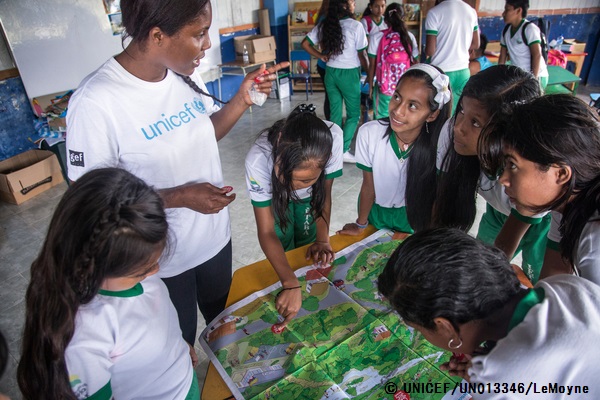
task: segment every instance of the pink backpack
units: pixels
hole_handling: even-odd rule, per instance
[[[380,91],[383,95],[391,96],[396,89],[396,85],[399,79],[410,66],[412,49],[405,49],[400,39],[400,35],[390,28],[384,30],[377,52],[376,63],[376,76]]]

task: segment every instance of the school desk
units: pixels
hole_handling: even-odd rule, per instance
[[[234,272],[231,286],[226,306],[230,306],[257,291],[261,290],[278,281],[277,276],[270,264],[266,259],[239,269]],[[233,399],[232,394],[213,365],[209,364],[200,399],[207,400]],[[330,241],[333,250],[337,252],[363,239],[376,232],[374,226],[370,225],[364,231],[362,235],[357,236],[339,235],[331,236]],[[294,271],[307,265],[305,257],[306,251],[310,244],[302,247],[286,252],[287,260]],[[519,279],[527,288],[532,286],[521,269],[513,265]],[[394,235],[394,239],[402,239],[408,236],[407,234],[399,233]]]
[[[217,65],[219,69],[218,80],[218,86],[219,98],[222,99],[221,80],[222,75],[228,75],[241,76],[245,77],[248,73],[257,69],[263,64],[271,64],[276,65],[276,60],[265,61],[257,63],[245,63],[239,60],[234,61]],[[281,102],[280,90],[280,86],[279,79],[276,79],[276,84],[278,96]],[[252,107],[250,107],[250,112],[252,112]]]
[[[551,93],[556,92],[561,92],[564,90],[560,88],[567,88],[570,93],[575,94],[579,83],[582,80],[578,76],[567,70],[561,67],[557,66],[548,66],[548,72],[549,76],[546,91]],[[559,91],[555,91],[556,88],[552,88],[552,86],[556,86]]]

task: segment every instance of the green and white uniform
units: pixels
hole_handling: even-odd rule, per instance
[[[374,82],[373,94],[375,119],[381,119],[389,116],[389,112],[388,110],[391,97],[380,92],[379,85]],[[379,31],[370,35],[369,36],[369,44],[367,52],[370,62],[378,62],[377,56],[379,45],[383,36],[383,32]],[[419,48],[414,35],[410,32],[408,32],[412,48],[411,55],[413,59],[417,59],[419,55]],[[379,74],[376,72],[375,77]],[[409,64],[406,68],[410,68]]]
[[[491,385],[492,390],[487,390],[477,395],[477,399],[547,399],[558,400],[575,398],[580,399],[600,399],[600,365],[597,361],[600,356],[600,348],[597,343],[600,336],[600,287],[584,279],[574,276],[562,274],[553,276],[540,281],[518,304],[510,321],[508,334],[497,342],[496,346],[486,355],[473,357],[472,365],[468,371],[471,384]],[[569,394],[565,391],[559,391],[549,394],[541,392],[543,384],[548,389],[548,384],[560,387],[587,386],[588,394]],[[517,387],[518,392],[502,392],[502,388],[506,385]],[[536,391],[532,385],[537,384]],[[500,390],[493,390],[498,386]]]
[[[401,151],[398,145],[395,134],[385,135],[390,125],[377,120],[363,124],[359,130],[356,142],[356,166],[364,171],[371,172],[373,176],[375,195],[375,200],[368,217],[369,222],[378,229],[390,229],[401,232],[414,233],[408,221],[406,209],[406,187],[409,156],[413,147],[412,145],[405,151]]]
[[[449,78],[453,97],[453,112],[464,87],[470,76],[469,67],[469,51],[473,38],[473,33],[478,31],[478,19],[476,11],[462,0],[445,0],[428,11],[425,23],[426,35],[436,36],[436,49],[429,63],[442,69]]]
[[[272,206],[272,194],[273,153],[272,148],[266,132],[260,135],[247,154],[245,162],[247,188],[252,205],[259,208]],[[310,214],[311,187],[295,191],[296,197],[301,201],[295,202],[290,200],[288,215],[288,229],[282,231],[276,218],[275,228],[277,235],[286,251],[314,242],[316,238],[316,226]],[[343,132],[339,126],[329,121],[324,121],[330,128],[333,139],[332,153],[324,171],[326,179],[333,179],[342,175],[343,161]]]
[[[514,255],[522,251],[523,269],[525,273],[533,283],[537,282],[543,263],[546,246],[546,238],[550,225],[551,215],[547,212],[531,217],[521,215],[511,203],[502,186],[497,180],[488,176],[481,172],[477,191],[486,201],[486,210],[480,222],[477,238],[492,245],[510,214],[524,222],[531,225],[521,240]],[[444,172],[443,159],[452,143],[452,117],[443,126],[438,140],[437,159],[437,170]]]
[[[139,399],[152,400],[175,399],[199,399],[199,390],[189,354],[189,347],[182,337],[176,311],[170,300],[166,286],[158,276],[150,276],[130,289],[117,292],[101,291],[90,302],[79,307],[75,321],[75,332],[65,351],[65,358],[71,386],[78,399]]]
[[[361,66],[358,52],[365,50],[368,46],[367,36],[361,23],[351,18],[344,18],[339,21],[342,28],[344,48],[341,54],[330,57],[326,64],[325,87],[330,103],[331,121],[343,128],[344,136],[344,152],[348,151],[359,122],[361,112],[360,107],[361,87],[360,89]],[[319,35],[321,24],[317,24],[306,37],[310,44],[314,46],[319,45]],[[343,106],[345,102],[346,120],[343,124]]]
[[[584,227],[576,247],[574,257],[574,266],[577,272],[580,276],[600,285],[600,216],[597,211]],[[548,236],[548,247],[560,252],[560,243],[562,236],[559,231],[562,218],[562,214],[555,211],[551,211],[552,220]]]
[[[528,72],[532,72],[531,59],[531,53],[530,46],[537,43],[541,43],[541,33],[539,28],[533,23],[527,24],[525,31],[525,36],[527,43],[523,43],[523,33],[522,35],[523,25],[528,21],[524,18],[514,33],[511,26],[505,34],[501,36],[500,42],[501,46],[506,48],[512,65],[518,66]],[[548,82],[548,72],[545,60],[541,56],[538,74],[538,76],[543,90]]]

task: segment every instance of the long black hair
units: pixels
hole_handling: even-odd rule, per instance
[[[196,19],[208,13],[210,5],[210,0],[121,0],[120,4],[122,13],[122,24],[125,29],[123,39],[129,38],[144,48],[150,32],[153,28],[158,27],[168,36],[172,36],[178,33],[182,28],[191,23]],[[209,97],[223,104],[227,103],[210,94],[203,90],[188,76],[178,74],[185,82],[185,83],[198,93]]]
[[[310,211],[314,221],[322,216],[326,197],[325,188],[325,168],[331,156],[333,144],[333,138],[329,127],[316,114],[312,105],[307,106],[302,104],[293,110],[287,118],[277,121],[271,128],[267,129],[267,139],[272,147],[273,166],[277,166],[277,171],[273,168],[271,181],[272,189],[272,205],[274,213],[282,229],[285,230],[289,222],[288,211],[288,205],[290,201],[299,201],[292,186],[292,172],[306,162],[316,162],[317,167],[323,170],[311,189]]]
[[[477,155],[469,156],[464,156],[457,153],[452,145],[454,137],[454,123],[458,114],[463,110],[462,99],[466,97],[474,99],[481,103],[491,117],[487,125],[483,127],[480,137],[484,136],[486,132],[500,115],[510,113],[511,109],[520,103],[539,97],[541,93],[539,83],[532,74],[516,66],[498,65],[483,70],[470,78],[464,88],[456,108],[454,117],[450,123],[452,130],[449,148],[444,156],[439,177],[437,201],[434,206],[433,219],[433,226],[448,226],[455,227],[468,231],[474,222],[476,214],[476,197],[481,169]]]
[[[431,330],[435,328],[434,318],[442,317],[451,322],[455,329],[467,322],[477,320],[484,320],[506,304],[521,290],[519,281],[504,253],[500,250],[484,243],[455,228],[439,228],[418,232],[404,240],[394,252],[378,279],[378,290],[404,320]]]
[[[411,228],[416,231],[430,227],[432,210],[436,195],[436,161],[436,151],[439,134],[444,123],[449,118],[451,111],[451,100],[442,107],[435,121],[424,123],[418,136],[413,145],[408,162],[406,189],[405,193],[407,216]],[[400,82],[405,79],[419,79],[429,88],[429,109],[432,113],[439,109],[439,105],[434,99],[438,91],[433,85],[433,78],[427,73],[417,69],[409,69],[401,76],[396,87],[400,87]],[[379,119],[379,123],[389,125],[389,117]],[[384,135],[389,136],[393,133],[390,126]],[[439,68],[432,66],[441,73],[443,73]]]
[[[75,319],[79,306],[88,303],[95,297],[106,278],[131,276],[148,273],[148,265],[166,245],[168,226],[162,200],[157,193],[141,180],[125,170],[114,168],[92,170],[85,174],[68,189],[59,203],[53,216],[41,252],[31,265],[31,278],[26,294],[26,314],[21,357],[17,373],[19,386],[25,399],[76,399],[70,386],[65,358],[65,351],[75,331]]]
[[[409,56],[411,60],[413,59],[412,54],[413,49],[412,46],[412,42],[408,33],[408,30],[404,21],[404,9],[402,5],[398,3],[392,3],[387,6],[384,15],[384,19],[389,28],[398,33],[400,37],[401,42],[405,50]]]
[[[348,7],[349,0],[329,0],[329,7],[325,18],[320,22],[319,39],[319,43],[323,54],[327,54],[331,57],[341,55],[344,49],[345,41],[341,26],[340,19],[347,17],[353,18],[353,16]]]
[[[573,264],[575,250],[583,229],[592,216],[600,210],[600,127],[597,114],[584,102],[571,95],[547,95],[518,107],[489,133],[479,145],[486,147],[486,153],[481,156],[482,165],[488,173],[501,170],[504,163],[504,145],[512,148],[522,157],[535,163],[541,171],[546,171],[553,165],[571,168],[571,179],[565,184],[563,193],[550,203],[530,211],[539,212],[564,206],[560,230],[562,237],[560,244],[562,257]]]

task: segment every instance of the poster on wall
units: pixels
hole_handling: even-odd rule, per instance
[[[109,14],[108,16],[113,34],[114,35],[120,35],[124,30],[124,28],[122,24],[122,14],[120,13],[116,13],[114,14]]]
[[[104,6],[107,15],[108,14],[113,14],[120,13],[121,11],[120,4],[120,0],[103,0]]]

